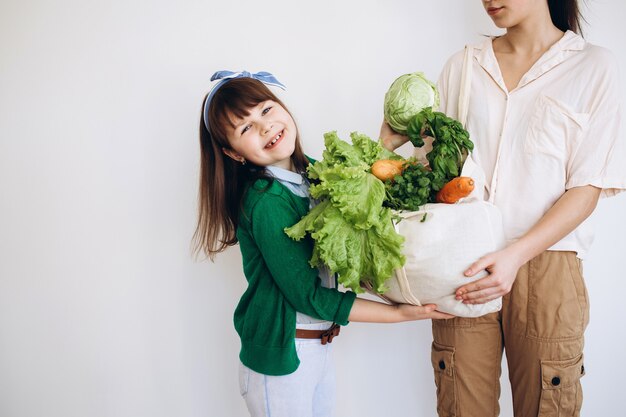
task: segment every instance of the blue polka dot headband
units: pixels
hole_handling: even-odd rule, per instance
[[[287,88],[281,83],[269,72],[265,72],[251,73],[247,71],[236,72],[224,70],[215,72],[211,78],[211,81],[219,81],[211,90],[207,96],[203,108],[203,120],[207,131],[209,130],[208,111],[211,100],[215,94],[224,84],[233,79],[246,77],[255,79],[260,81],[267,85],[279,87],[284,90]]]

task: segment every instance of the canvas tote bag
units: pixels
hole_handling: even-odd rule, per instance
[[[397,213],[403,218],[395,226],[397,232],[405,238],[403,250],[406,260],[404,267],[397,269],[386,283],[388,289],[382,297],[392,302],[418,305],[436,303],[439,311],[462,317],[476,317],[500,310],[501,306],[501,297],[483,304],[469,305],[455,299],[456,288],[487,275],[486,270],[471,278],[466,277],[462,274],[470,265],[484,255],[504,247],[505,241],[500,210],[488,201],[484,201],[485,174],[469,155],[465,161],[461,175],[472,177],[475,182],[475,188],[471,195],[454,204],[426,204],[418,211],[402,211]],[[466,47],[465,51],[459,100],[459,120],[465,127],[468,111],[473,52],[471,47]]]

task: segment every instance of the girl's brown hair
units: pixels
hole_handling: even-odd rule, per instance
[[[581,35],[582,35],[582,31],[581,24],[584,20],[580,11],[578,0],[548,0],[548,6],[553,24],[559,29],[564,32],[570,30]]]
[[[193,238],[193,250],[196,255],[203,251],[212,261],[218,253],[238,242],[236,234],[242,200],[248,186],[256,180],[263,178],[272,181],[272,177],[266,172],[265,167],[255,165],[249,162],[242,164],[225,155],[223,149],[231,149],[227,137],[228,128],[234,128],[233,118],[241,118],[249,115],[249,110],[264,101],[271,100],[279,104],[289,112],[282,102],[261,82],[252,78],[243,77],[230,80],[218,89],[209,103],[208,120],[209,132],[201,115],[199,132],[201,153],[198,199],[198,217],[196,229]],[[291,157],[295,169],[299,172],[304,172],[309,162],[304,154],[297,133],[295,149]]]

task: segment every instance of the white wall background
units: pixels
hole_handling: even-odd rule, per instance
[[[194,227],[198,160],[197,130],[201,101],[212,72],[219,69],[272,70],[290,89],[283,97],[295,115],[308,153],[320,157],[323,131],[337,130],[344,136],[354,129],[376,137],[381,119],[382,96],[393,79],[403,73],[422,69],[434,81],[448,56],[484,33],[496,33],[478,1],[364,0],[293,2],[282,0],[253,1],[77,0],[0,0],[0,417],[156,417],[245,416],[247,411],[238,393],[237,368],[239,342],[232,324],[232,312],[244,287],[237,247],[226,252],[214,263],[192,261],[188,248]],[[430,329],[428,321],[398,325],[351,324],[335,343],[338,375],[338,416],[434,416],[434,385],[429,361]],[[622,376],[626,371],[622,357],[626,346],[623,255],[626,242],[625,196],[602,202],[593,218],[598,236],[585,268],[593,310],[587,336],[584,416],[622,416]],[[587,38],[612,49],[626,70],[626,51],[617,38],[626,19],[626,4],[617,0],[589,0]],[[502,416],[512,416],[505,372],[503,377]]]

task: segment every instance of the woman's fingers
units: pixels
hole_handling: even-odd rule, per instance
[[[488,270],[489,267],[493,265],[493,261],[490,256],[484,256],[479,259],[470,266],[463,274],[467,277],[472,277],[484,270]]]
[[[468,304],[481,304],[490,301],[499,297],[506,293],[497,287],[492,287],[482,290],[481,290],[466,294],[462,297],[463,303]]]
[[[404,135],[399,134],[391,129],[387,122],[383,121],[380,132],[379,138],[381,139],[383,146],[387,149],[392,151],[399,147],[408,141],[408,137]]]
[[[501,275],[494,274],[463,286],[456,291],[455,298],[462,301],[467,304],[481,304],[502,296],[510,292],[512,286],[513,280],[504,279]]]
[[[487,271],[489,275],[475,281],[462,286],[458,288],[455,294],[455,298],[462,301],[467,304],[480,304],[493,300],[510,292],[516,277],[520,265],[515,256],[511,257],[511,252],[505,249],[500,251],[490,253],[479,259],[470,266],[463,274],[467,277],[472,277],[482,271]]]
[[[493,276],[488,276],[473,282],[467,284],[457,289],[455,296],[456,300],[467,299],[468,295],[476,292],[483,291],[493,286]]]

